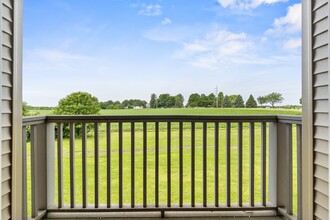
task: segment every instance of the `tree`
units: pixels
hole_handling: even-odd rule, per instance
[[[228,96],[226,95],[223,100],[223,108],[231,108],[232,107],[232,103],[230,101]]]
[[[215,93],[210,93],[208,96],[208,103],[206,107],[216,107],[216,98],[214,94]]]
[[[223,92],[220,92],[218,95],[218,106],[216,106],[221,108],[223,104],[224,95]]]
[[[252,94],[251,94],[248,99],[246,103],[246,108],[256,108],[257,107],[257,103]]]
[[[195,93],[193,95],[192,93],[189,97],[187,105],[189,107],[198,107],[199,105],[199,103],[201,98],[199,94]]]
[[[151,96],[149,104],[150,108],[157,108],[157,96],[154,92],[152,95],[151,93]]]
[[[27,102],[23,102],[22,105],[22,116],[33,116],[40,115],[40,112],[39,111],[35,111],[31,112],[29,111],[34,109],[33,108],[32,106],[28,106]],[[42,109],[45,107],[39,107],[35,108],[35,110],[38,109]],[[28,127],[27,129],[29,130]]]
[[[100,102],[100,108],[103,109],[123,109],[123,107],[119,101],[113,102],[115,101],[109,100],[108,101],[102,102]]]
[[[261,96],[257,98],[258,102],[262,107],[264,103],[265,105],[267,102],[266,97],[265,96]]]
[[[97,98],[88,93],[84,92],[75,92],[70,94],[64,98],[60,100],[57,107],[55,107],[54,112],[57,115],[89,115],[98,114],[100,111],[100,105]],[[77,124],[75,129],[77,137],[78,136],[80,136],[82,128],[80,124]],[[66,124],[62,127],[64,127],[64,131],[63,132],[66,137],[69,135],[69,129],[68,124]],[[90,123],[87,127],[88,131],[92,129],[93,127]]]
[[[237,99],[238,95],[229,95],[228,98],[231,104],[231,107],[234,107],[236,99]]]
[[[29,115],[29,111],[28,107],[27,102],[23,102],[22,105],[22,115],[24,116],[28,116]]]
[[[124,100],[121,105],[122,105],[123,108],[127,109],[131,109],[135,107],[141,107],[145,108],[147,104],[147,102],[142,100],[136,99],[132,99],[128,100]]]
[[[198,105],[200,107],[208,107],[209,103],[208,95],[207,97],[205,94],[201,94],[200,97],[200,99]]]
[[[178,108],[183,108],[184,104],[184,98],[182,94],[179,94],[175,96],[175,107]]]
[[[273,106],[277,103],[279,103],[283,102],[284,99],[281,93],[278,93],[274,92],[269,94],[265,97],[266,99],[266,101],[268,104],[269,102],[273,109],[275,107]]]
[[[238,95],[234,103],[234,107],[237,108],[244,108],[245,107],[244,102],[244,101],[241,95]]]
[[[301,97],[299,100],[300,105],[302,105],[303,100],[302,99]]]
[[[171,94],[160,94],[160,95],[157,100],[158,106],[158,107],[163,108],[173,108],[175,105],[175,97],[170,95]]]

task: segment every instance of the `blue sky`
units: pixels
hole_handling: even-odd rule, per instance
[[[183,94],[186,100],[191,93],[213,93],[216,87],[226,94],[241,94],[245,100],[251,93],[256,97],[273,92],[281,92],[285,99],[284,104],[298,104],[301,93],[301,2],[292,0],[115,0],[24,0],[23,99],[32,105],[55,106],[58,100],[75,91],[86,91],[98,97],[100,101],[129,99],[134,98],[149,100],[151,93]]]

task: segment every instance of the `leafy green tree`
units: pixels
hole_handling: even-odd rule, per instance
[[[27,102],[23,102],[22,105],[22,115],[24,116],[28,116],[29,115],[29,111],[28,107]]]
[[[256,108],[257,107],[257,103],[252,94],[251,94],[248,99],[246,103],[246,108]]]
[[[113,102],[115,101],[109,100],[108,101],[102,102],[100,102],[100,108],[103,109],[122,109],[124,108],[119,101]]]
[[[117,102],[113,102],[113,103],[110,107],[110,109],[124,109],[123,105],[119,102],[121,101],[115,101]]]
[[[124,100],[121,105],[123,106],[123,108],[127,109],[131,109],[135,107],[141,107],[146,108],[147,102],[142,100],[136,99],[131,99],[129,100]]]
[[[150,108],[157,108],[157,96],[154,92],[152,95],[151,93],[151,96],[149,104]]]
[[[158,107],[163,108],[173,108],[175,105],[175,97],[170,95],[171,94],[160,94],[157,100],[158,106]]]
[[[244,101],[241,95],[238,95],[234,103],[234,107],[237,108],[244,108],[245,106]]]
[[[200,97],[200,99],[198,105],[200,107],[208,107],[209,103],[208,95],[207,97],[205,94],[201,94]]]
[[[84,92],[74,92],[59,101],[58,106],[54,108],[54,113],[58,115],[87,115],[98,114],[100,111],[100,105],[97,98],[88,93]]]
[[[234,107],[235,106],[235,102],[238,96],[239,95],[229,95],[228,98],[231,104],[231,107]]]
[[[210,93],[208,96],[208,103],[206,107],[216,107],[216,98],[214,94],[215,93]]]
[[[189,107],[198,107],[199,105],[199,104],[201,97],[199,94],[195,93],[193,95],[192,93],[189,97],[187,105]]]
[[[184,104],[184,98],[182,94],[179,94],[175,96],[175,107],[178,108],[183,108]]]
[[[40,112],[38,111],[35,110],[45,109],[43,108],[48,109],[50,108],[46,107],[33,107],[28,105],[27,102],[23,102],[22,105],[22,116],[33,116],[40,115]],[[33,112],[32,112],[29,110],[33,110]]]
[[[259,96],[257,99],[258,103],[262,106],[264,106],[262,105],[267,103],[267,100],[265,96]]]
[[[220,92],[218,95],[218,106],[220,109],[223,105],[223,102],[224,96],[223,92]]]
[[[301,97],[299,100],[300,105],[302,105],[302,101],[303,101]]]
[[[88,93],[84,92],[74,92],[59,101],[59,102],[56,108],[55,106],[54,113],[57,115],[94,115],[99,113],[100,111],[100,105],[97,98]],[[80,124],[77,124],[75,129],[77,137],[78,136],[80,136],[82,128]],[[64,124],[64,130],[63,132],[65,137],[69,136],[69,128],[67,124]],[[89,124],[87,127],[88,131],[92,129],[93,125]]]
[[[284,99],[281,93],[278,93],[274,92],[269,94],[265,97],[266,99],[266,101],[268,104],[269,102],[273,109],[275,105],[275,104],[280,103],[282,103]]]
[[[226,95],[223,100],[223,106],[222,104],[223,108],[231,108],[232,106],[232,105],[231,101],[230,101],[228,96]]]

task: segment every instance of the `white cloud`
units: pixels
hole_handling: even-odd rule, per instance
[[[148,5],[144,4],[138,13],[139,15],[148,16],[160,16],[162,14],[161,7],[159,4],[150,4]]]
[[[172,23],[172,20],[168,18],[166,18],[161,22],[163,25],[167,25]]]
[[[273,28],[267,30],[265,33],[266,36],[275,40],[280,44],[281,44],[283,49],[288,50],[293,50],[297,49],[301,47],[301,36],[302,26],[301,3],[296,4],[292,5],[287,9],[287,13],[285,16],[278,18],[275,19],[273,23]]]
[[[268,32],[265,33],[270,34],[283,35],[301,32],[302,21],[302,17],[301,12],[302,12],[301,3],[299,3],[293,5],[289,7],[286,16],[275,19],[274,23],[273,24],[273,28],[266,31]]]
[[[280,2],[286,2],[289,0],[218,0],[219,4],[223,6],[224,8],[237,9],[245,10],[252,9],[256,8],[262,5],[269,5],[274,4]]]
[[[253,41],[249,40],[245,33],[233,33],[228,31],[222,30],[217,30],[207,34],[203,39],[198,39],[192,42],[183,43],[183,48],[175,53],[175,58],[186,60],[195,66],[210,69],[216,69],[220,68],[229,63],[258,63],[262,61],[257,59],[253,60],[255,45]]]
[[[37,49],[31,52],[31,53],[43,60],[50,62],[57,63],[61,63],[71,61],[85,61],[90,59],[91,58],[83,55],[57,50],[49,49]]]
[[[283,48],[286,49],[295,49],[300,48],[302,43],[302,39],[300,38],[294,38],[290,39],[284,43]]]

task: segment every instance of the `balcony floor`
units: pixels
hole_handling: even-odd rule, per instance
[[[194,218],[190,217],[185,218],[179,217],[181,218],[171,217],[165,217],[165,218],[173,220],[183,220],[206,219],[213,219],[230,220],[235,220],[233,219],[242,220],[255,220],[253,219],[260,220],[264,219],[267,220],[282,220],[282,218],[280,217],[239,217],[213,217],[207,216],[209,217],[198,217]],[[105,218],[102,220],[128,220],[126,219],[133,220],[140,220],[145,219],[150,220],[154,220],[165,219],[163,218],[135,218],[131,217],[131,218],[122,217],[120,218]],[[78,219],[81,220],[86,220],[101,219],[99,218],[90,218],[86,219]],[[71,219],[56,219],[59,220],[73,220]],[[47,219],[50,220],[52,219]]]
[[[168,219],[178,220],[209,219],[234,220],[236,219],[241,220],[254,220],[252,219],[261,220],[263,219],[268,220],[281,220],[281,217],[276,216],[276,212],[272,211],[246,212],[177,212],[166,212],[164,218],[162,218],[159,212],[145,213],[131,213],[127,212],[117,213],[93,213],[89,212],[83,213],[69,213],[63,214],[57,213],[48,213],[47,219],[67,220],[71,219],[88,220],[94,219],[115,220],[137,219],[138,220],[146,219],[151,220],[155,220],[167,218]]]

